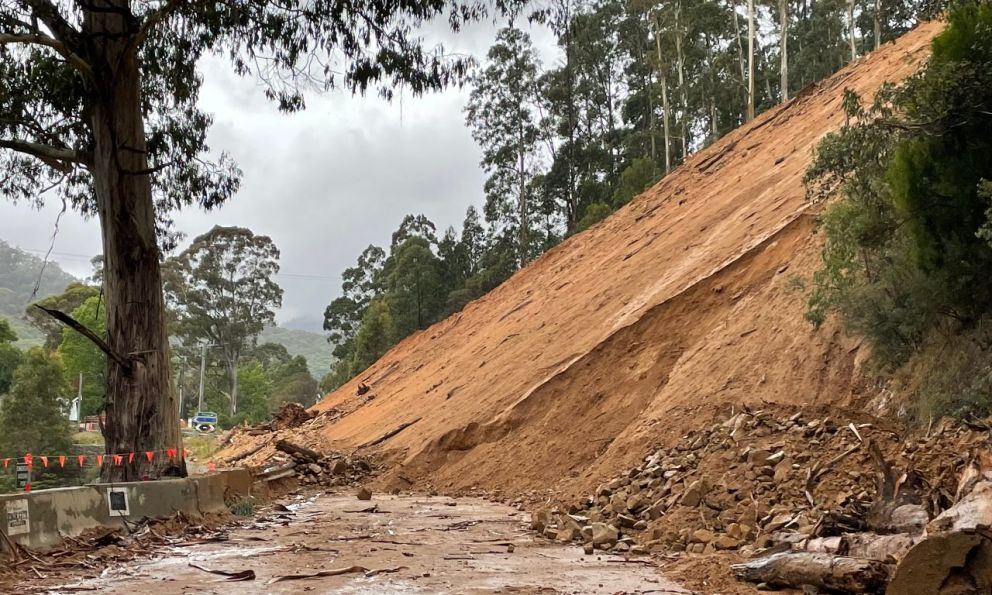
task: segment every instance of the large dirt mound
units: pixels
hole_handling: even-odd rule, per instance
[[[543,496],[550,487],[570,494],[585,491],[618,470],[635,464],[650,448],[672,444],[683,433],[740,404],[857,405],[871,394],[859,371],[865,350],[831,323],[816,332],[803,318],[806,283],[818,264],[820,247],[801,181],[817,141],[844,122],[841,101],[846,88],[868,97],[884,82],[901,80],[921,66],[939,24],[927,24],[860,60],[791,101],[769,111],[698,154],[606,221],[564,242],[462,312],[403,341],[368,370],[317,405],[322,421],[296,430],[296,439],[337,449],[376,448],[394,465],[380,481],[400,487],[435,488],[452,492],[474,488]],[[234,448],[248,449],[258,437],[240,436]]]

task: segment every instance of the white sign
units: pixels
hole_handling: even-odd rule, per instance
[[[7,535],[13,535],[26,534],[30,532],[30,519],[27,499],[20,499],[6,501]]]

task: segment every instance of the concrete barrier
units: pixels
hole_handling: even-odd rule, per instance
[[[74,537],[89,529],[100,527],[118,528],[145,518],[166,518],[180,512],[194,519],[208,513],[222,512],[227,509],[227,501],[239,499],[250,495],[252,482],[251,474],[246,469],[230,469],[197,477],[156,481],[112,484],[93,484],[85,486],[34,491],[30,493],[0,495],[0,521],[11,540],[30,548],[47,548],[61,543],[64,536]]]

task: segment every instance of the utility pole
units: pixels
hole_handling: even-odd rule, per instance
[[[186,363],[187,361],[186,356],[180,356],[180,366],[178,388],[178,415],[181,421],[183,417],[184,393],[184,379]]]
[[[200,370],[199,389],[198,412],[203,411],[204,397],[204,385],[206,361],[206,355],[208,344],[204,343],[201,347],[201,363]]]

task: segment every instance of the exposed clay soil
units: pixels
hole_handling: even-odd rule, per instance
[[[939,24],[927,24],[864,58],[703,150],[608,220],[566,241],[460,313],[400,343],[373,366],[315,407],[323,416],[280,434],[329,450],[348,451],[373,443],[390,468],[379,478],[377,486],[464,493],[473,489],[534,500],[582,494],[617,471],[635,464],[651,447],[672,445],[679,436],[742,404],[776,403],[797,406],[860,406],[878,393],[861,372],[866,350],[831,322],[816,332],[803,318],[806,292],[800,287],[817,267],[821,245],[801,181],[817,141],[843,123],[841,100],[846,88],[868,97],[884,82],[901,80],[921,67]],[[243,452],[272,437],[240,433],[222,456]],[[265,447],[244,462],[265,461],[273,452]],[[412,421],[403,431],[382,440],[389,431]],[[372,390],[357,396],[360,382]]]

